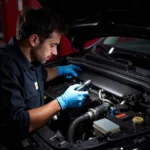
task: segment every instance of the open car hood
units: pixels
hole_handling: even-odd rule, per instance
[[[130,1],[128,0],[123,2],[121,1],[109,1],[107,0],[103,1],[95,0],[91,2],[91,0],[82,1],[76,0],[68,1],[70,0],[57,0],[53,1],[47,0],[37,0],[44,6],[48,6],[52,10],[58,13],[67,20],[69,24],[72,20],[74,21],[81,22],[79,21],[87,20],[91,21],[95,19],[102,21],[102,18],[105,17],[105,20],[116,23],[120,24],[129,25],[133,25],[141,27],[149,27],[148,20],[150,12],[149,8],[146,6],[150,6],[144,0],[144,2],[140,0],[134,0]]]
[[[69,25],[70,29],[69,31],[71,35],[75,37],[78,32],[78,37],[75,39],[78,40],[74,43],[78,43],[78,48],[80,42],[80,47],[86,41],[94,37],[111,36],[123,36],[144,38],[149,39],[150,37],[150,28],[149,19],[150,11],[147,3],[140,0],[126,1],[116,1],[118,2],[110,1],[106,0],[101,2],[97,0],[91,2],[91,0],[82,1],[74,0],[76,1],[62,0],[57,0],[53,1],[45,0],[38,0],[42,5],[43,6],[47,6],[53,11],[59,14],[66,22]],[[84,34],[88,32],[88,35]]]

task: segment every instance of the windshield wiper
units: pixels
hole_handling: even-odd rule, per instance
[[[115,61],[123,63],[129,65],[127,66],[132,66],[134,64],[130,61],[125,59],[117,58],[113,60],[115,60]]]
[[[112,57],[116,54],[122,54],[120,55],[124,54],[128,54],[127,55],[133,56],[133,53],[117,52],[119,51],[113,50],[116,48],[112,47],[108,50],[108,49],[101,45],[97,45],[97,48],[100,48],[100,50],[105,58],[106,58],[110,61],[122,64],[127,66],[128,70],[130,70],[134,71],[135,69],[135,67],[132,61],[128,59],[120,58],[118,58]],[[136,56],[138,57],[141,55],[137,55],[137,53],[134,57]]]
[[[148,58],[146,54],[136,53],[131,52],[119,51],[113,51],[113,53],[109,54],[109,56],[122,55],[130,56],[134,58],[141,58],[146,59],[150,59],[149,56]]]
[[[111,58],[109,54],[108,55],[108,50],[104,47],[101,45],[97,45],[96,47],[101,49],[102,53],[103,51],[103,56],[108,59],[113,60],[112,56]]]
[[[129,70],[135,70],[135,68],[133,64],[130,60],[119,58],[114,58],[116,59],[112,59],[115,61],[123,64],[127,64]]]
[[[93,53],[95,58],[96,56],[101,62],[101,64],[108,64],[106,65],[110,64],[112,66],[116,66],[120,67],[121,66],[126,68],[126,70],[134,71],[135,69],[134,65],[133,65],[132,61],[131,61],[127,59],[120,58],[116,58],[112,57],[110,53],[109,54],[110,50],[108,51],[109,50],[104,47],[100,45],[98,45],[97,48],[100,48],[100,53],[97,53],[94,48],[92,52]],[[89,55],[90,58],[93,56]]]

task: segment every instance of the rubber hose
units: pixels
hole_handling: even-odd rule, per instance
[[[91,118],[90,117],[87,113],[75,119],[71,124],[68,130],[68,141],[73,143],[74,141],[74,135],[76,127],[78,124]]]

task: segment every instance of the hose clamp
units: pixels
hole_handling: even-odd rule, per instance
[[[95,109],[91,108],[90,107],[89,112],[92,114],[91,117],[92,115],[91,119],[96,119],[97,117],[97,113]]]

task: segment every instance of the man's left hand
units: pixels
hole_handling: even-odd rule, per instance
[[[72,64],[65,66],[58,66],[58,74],[59,76],[64,75],[68,78],[72,78],[72,76],[77,77],[78,75],[76,71],[81,71],[81,68],[76,65]]]

